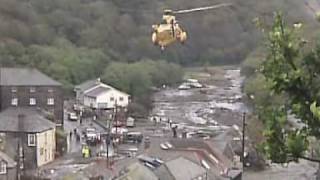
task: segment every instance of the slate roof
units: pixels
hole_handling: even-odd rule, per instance
[[[52,122],[45,118],[40,112],[40,111],[34,108],[26,108],[16,107],[14,108],[10,108],[6,109],[0,113],[0,132],[24,132],[33,133],[42,132],[50,129],[55,128],[55,123]],[[22,120],[20,126],[19,128],[19,117],[20,115]]]
[[[14,168],[16,166],[16,162],[10,157],[6,154],[4,152],[0,151],[0,159],[6,162],[7,163],[7,167],[10,168]]]
[[[161,166],[157,168],[154,172],[158,178],[162,180],[162,179],[165,180],[175,180],[173,175],[169,171],[165,165],[161,165]]]
[[[97,85],[97,81],[95,78],[94,80],[90,80],[86,81],[79,85],[75,86],[76,91],[77,90],[84,91]]]
[[[166,161],[165,165],[173,176],[174,176],[175,180],[190,180],[195,178],[196,177],[201,176],[206,173],[206,170],[199,165],[185,158],[181,157],[178,158],[167,162]]]
[[[111,90],[111,88],[108,88],[100,86],[100,87],[95,88],[92,90],[91,90],[85,94],[86,96],[90,97],[94,97],[94,98],[98,96],[103,93],[107,92]]]
[[[151,171],[146,167],[137,162],[127,167],[127,173],[124,175],[120,177],[116,178],[116,180],[158,180],[158,177]]]
[[[0,85],[3,86],[61,86],[61,84],[36,69],[32,68],[33,69],[25,68],[0,68]]]

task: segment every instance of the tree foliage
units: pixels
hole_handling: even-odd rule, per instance
[[[285,94],[286,100],[282,106],[267,108],[266,106],[261,116],[266,123],[266,129],[265,133],[266,141],[264,144],[264,151],[273,162],[282,163],[292,161],[296,161],[300,158],[310,159],[305,155],[309,145],[308,137],[320,138],[320,129],[319,108],[315,105],[320,101],[319,85],[320,76],[319,71],[320,60],[319,58],[320,46],[316,46],[311,52],[306,52],[304,46],[306,42],[299,36],[300,26],[296,24],[292,26],[286,24],[281,13],[277,13],[274,19],[274,23],[271,30],[267,35],[268,41],[267,48],[267,57],[262,66],[262,73],[270,85],[270,89],[277,94]],[[288,112],[294,115],[302,124],[301,128],[296,126],[296,120],[287,116]]]
[[[9,40],[17,41],[27,49],[32,45],[52,46],[57,39],[67,39],[74,47],[84,47],[90,49],[99,49],[113,60],[125,61],[140,60],[144,58],[157,59],[165,59],[169,61],[187,65],[208,63],[235,63],[240,61],[253,49],[260,35],[251,22],[252,18],[262,13],[267,19],[273,10],[277,8],[289,13],[292,8],[296,11],[289,16],[293,18],[298,17],[310,21],[308,14],[304,12],[303,3],[298,0],[287,1],[283,0],[270,0],[264,3],[251,0],[243,2],[235,1],[233,7],[224,8],[210,11],[184,15],[178,17],[182,25],[188,31],[189,40],[185,46],[174,45],[162,54],[157,47],[152,46],[150,34],[151,25],[161,21],[162,10],[166,8],[175,9],[191,8],[210,5],[219,3],[206,0],[199,2],[180,0],[172,1],[168,0],[160,1],[151,1],[143,0],[130,2],[126,1],[84,0],[13,0],[0,0],[0,42],[5,43]]]
[[[163,85],[173,85],[181,81],[183,76],[183,72],[180,66],[172,63],[168,63],[164,61],[158,61],[145,60],[130,64],[126,63],[111,63],[104,71],[102,78],[103,81],[116,87],[137,97],[144,96],[150,92],[152,86],[155,87],[160,87]]]

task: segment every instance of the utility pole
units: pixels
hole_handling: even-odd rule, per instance
[[[20,166],[21,166],[20,162],[21,164],[20,159],[20,140],[19,138],[17,144],[16,159],[17,163],[16,167],[17,165],[16,172],[16,180],[21,180],[21,170]]]
[[[109,168],[109,144],[110,144],[112,139],[111,136],[111,132],[112,124],[115,120],[117,124],[116,118],[117,119],[116,117],[117,113],[117,100],[115,103],[115,110],[113,114],[113,116],[109,121],[108,125],[108,129],[107,144],[107,165]],[[117,134],[117,125],[116,127],[116,136]]]
[[[25,116],[24,114],[18,114],[18,127],[19,133],[18,131],[17,146],[16,158],[17,163],[16,178],[16,180],[21,180],[21,177],[22,171],[21,167],[24,167],[24,158],[22,142],[22,132],[24,129],[24,124],[23,124]]]
[[[245,156],[245,135],[246,119],[246,114],[244,111],[242,119],[243,124],[242,131],[242,178],[243,176],[245,164],[245,160],[244,162]]]

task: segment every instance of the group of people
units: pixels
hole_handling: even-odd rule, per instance
[[[77,142],[80,142],[81,136],[79,132],[78,132],[76,128],[72,131],[70,131],[69,136],[70,134],[70,139],[71,141],[73,134],[76,138]]]
[[[178,127],[175,123],[174,125],[173,122],[171,119],[167,118],[166,123],[167,123],[169,128],[172,130],[173,136],[175,139],[177,136],[177,131]],[[162,122],[162,118],[160,117],[153,116],[152,118],[152,122],[153,121],[155,126],[157,126],[157,124]]]

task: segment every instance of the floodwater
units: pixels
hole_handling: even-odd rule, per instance
[[[167,117],[174,122],[179,123],[185,123],[191,125],[210,125],[231,126],[235,124],[241,125],[241,113],[247,111],[246,107],[241,101],[242,96],[241,85],[244,78],[240,76],[240,72],[239,68],[234,70],[225,70],[224,83],[219,83],[219,87],[212,84],[207,85],[207,87],[201,90],[199,89],[182,90],[174,89],[170,89],[164,90],[156,94],[153,113]]]
[[[225,69],[221,80],[209,82],[204,90],[196,89],[185,90],[167,89],[161,91],[155,94],[153,114],[157,114],[169,119],[178,124],[178,128],[185,128],[191,131],[198,128],[203,128],[203,127],[214,130],[221,130],[229,128],[235,124],[241,127],[242,123],[242,112],[248,112],[248,109],[242,101],[243,95],[241,88],[244,78],[240,76],[240,71],[239,67],[234,69]],[[262,171],[255,172],[249,171],[244,173],[244,180],[251,180],[315,180],[315,173],[317,168],[316,164],[305,161],[300,161],[300,163],[290,163],[288,167],[274,164]]]

